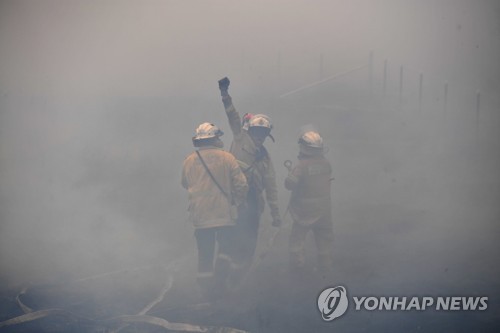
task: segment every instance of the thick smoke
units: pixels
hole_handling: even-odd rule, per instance
[[[364,291],[413,292],[457,291],[498,294],[498,254],[500,179],[499,133],[500,79],[500,5],[495,1],[263,1],[20,1],[0,2],[0,279],[5,286],[37,281],[59,281],[130,267],[166,264],[180,256],[195,258],[195,243],[187,216],[187,195],[180,185],[180,169],[184,158],[192,151],[191,138],[196,125],[209,120],[225,130],[224,141],[228,149],[231,136],[217,87],[217,80],[229,75],[235,107],[242,112],[265,113],[273,118],[275,143],[265,143],[275,161],[282,212],[286,209],[288,194],[281,185],[287,172],[281,163],[298,155],[297,139],[303,125],[311,124],[322,133],[334,171],[333,191],[336,277]],[[286,235],[281,235],[268,265],[286,266]],[[269,224],[267,210],[262,222],[265,231]],[[401,70],[404,80],[400,89]]]

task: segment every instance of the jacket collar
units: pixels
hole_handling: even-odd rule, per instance
[[[223,150],[223,148],[221,148],[214,146],[211,145],[207,146],[199,147],[198,150],[205,150],[212,149]]]

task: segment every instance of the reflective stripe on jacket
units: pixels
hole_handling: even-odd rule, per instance
[[[189,198],[189,209],[190,219],[196,228],[218,227],[221,226],[234,225],[236,217],[236,207],[245,200],[248,189],[248,185],[246,179],[233,155],[219,148],[209,146],[200,148],[199,151],[205,163],[216,180],[229,197],[226,197],[211,178],[195,152],[191,154],[184,160],[182,172],[182,186],[188,190]]]

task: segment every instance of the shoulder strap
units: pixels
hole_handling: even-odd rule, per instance
[[[229,195],[226,192],[216,180],[212,173],[211,173],[209,169],[198,150],[196,150],[196,152],[202,164],[213,181],[222,193],[227,199],[229,199]]]

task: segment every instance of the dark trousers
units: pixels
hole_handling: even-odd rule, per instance
[[[251,264],[256,249],[260,216],[258,208],[257,197],[255,190],[251,187],[249,190],[245,204],[240,206],[238,213],[238,217],[236,225],[233,230],[234,237],[233,235],[231,250],[232,257],[237,265],[242,266],[248,266]]]
[[[216,245],[218,243],[218,248],[217,259],[229,259],[230,257],[232,230],[231,232],[232,226],[225,227],[219,227],[196,229],[195,231],[195,235],[197,243],[198,253],[198,273],[201,274],[214,272],[214,264]]]

